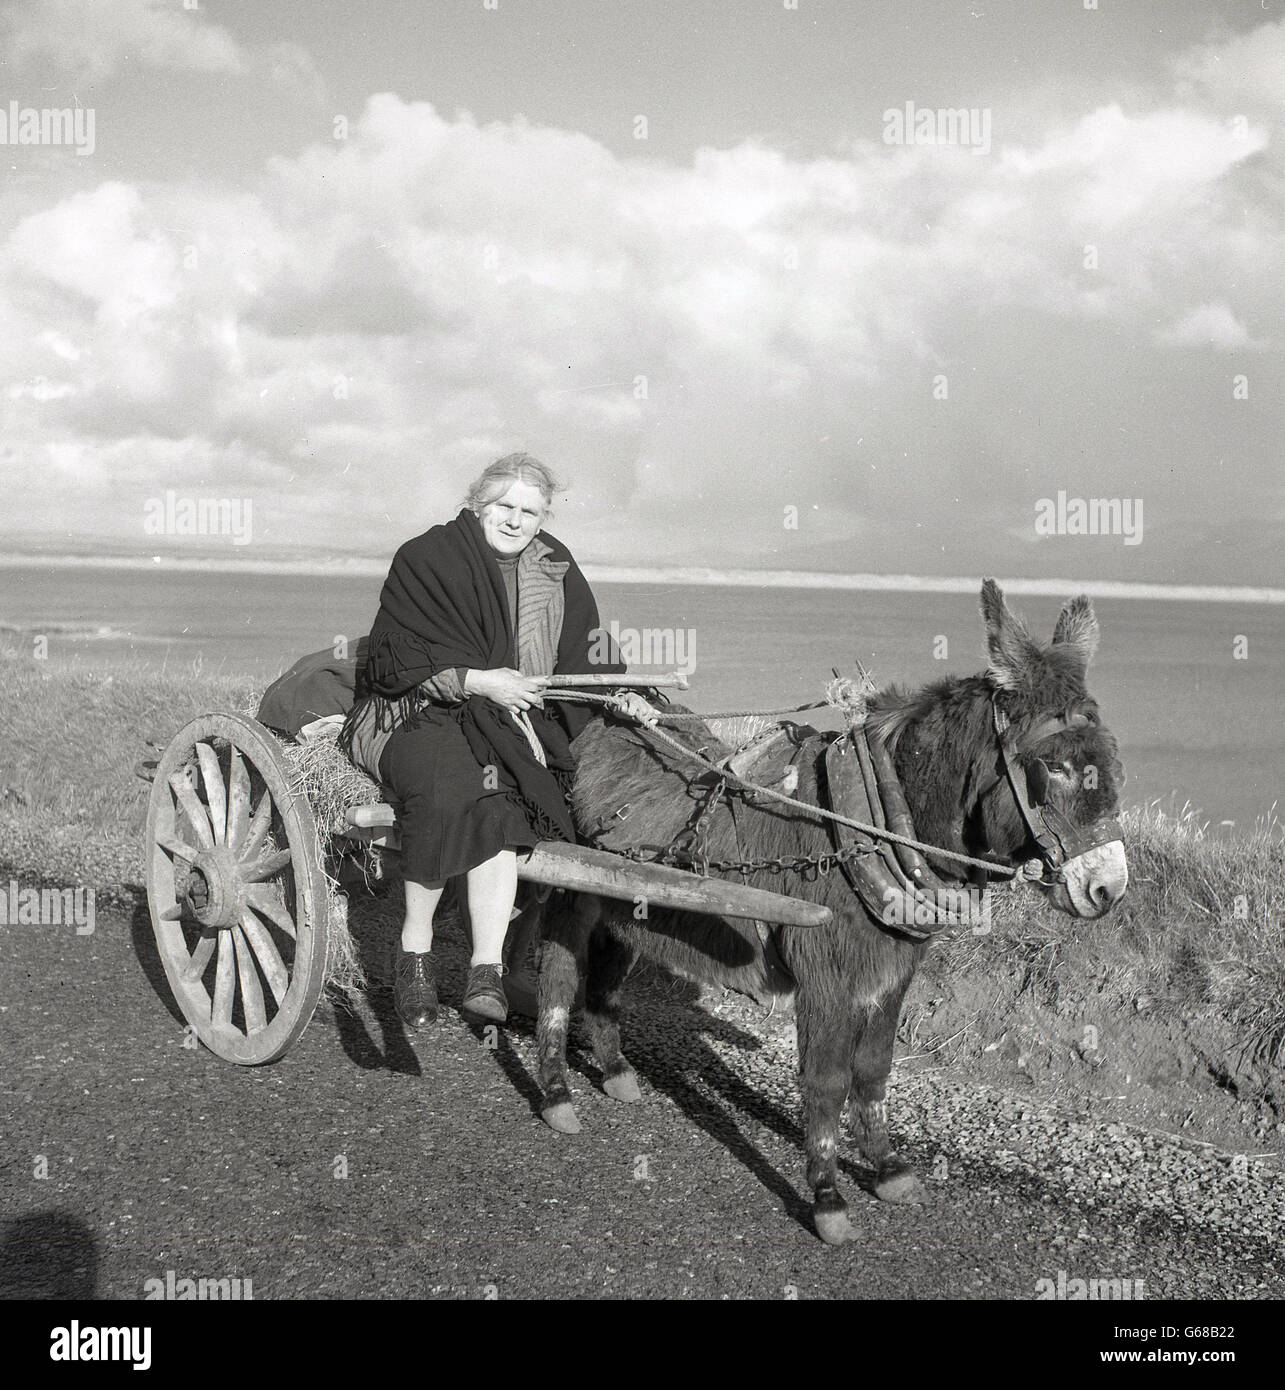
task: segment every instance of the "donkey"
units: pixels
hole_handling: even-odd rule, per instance
[[[815,1231],[833,1245],[854,1235],[836,1179],[840,1116],[851,1092],[860,1148],[873,1168],[875,1195],[893,1202],[923,1201],[923,1185],[890,1144],[884,1096],[903,999],[926,945],[866,909],[840,873],[784,878],[759,868],[746,881],[826,904],[833,912],[829,927],[768,926],[729,918],[655,908],[639,921],[631,905],[568,892],[555,893],[544,911],[537,1036],[544,1119],[556,1130],[579,1132],[568,1083],[566,1047],[569,1016],[584,971],[584,1016],[605,1092],[619,1102],[641,1099],[636,1075],[620,1049],[619,1007],[622,985],[640,954],[685,977],[755,993],[794,988],[807,1165]],[[1114,817],[1123,776],[1114,737],[1103,725],[1084,678],[1100,634],[1090,601],[1084,595],[1065,604],[1047,647],[1036,642],[1008,608],[998,584],[988,578],[980,591],[990,666],[979,676],[942,679],[913,694],[893,687],[870,698],[865,729],[889,749],[920,841],[993,862],[1042,861],[1039,888],[1061,912],[1084,918],[1099,918],[1120,900],[1127,887],[1127,864]],[[695,764],[622,724],[593,721],[577,741],[573,807],[580,832],[588,837],[626,803],[637,841],[670,843],[701,805]],[[704,825],[706,853],[730,861],[821,855],[833,849],[824,819],[782,804],[738,796],[733,788]],[[825,752],[837,735],[799,728],[797,800],[824,805]],[[963,887],[966,873],[950,860],[932,862],[941,881]],[[717,741],[704,729],[681,740],[717,752]]]

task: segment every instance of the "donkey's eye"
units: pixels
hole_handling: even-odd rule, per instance
[[[1054,787],[1060,790],[1068,788],[1078,789],[1081,783],[1081,774],[1078,768],[1068,760],[1047,764],[1048,782]]]

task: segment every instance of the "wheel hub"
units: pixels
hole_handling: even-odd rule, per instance
[[[235,855],[227,847],[220,846],[200,853],[192,864],[183,895],[193,916],[205,927],[224,928],[236,922],[245,906],[244,887]]]

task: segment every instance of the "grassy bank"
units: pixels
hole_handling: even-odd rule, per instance
[[[1085,923],[1055,912],[1035,893],[1018,885],[996,891],[989,936],[953,935],[932,951],[908,998],[903,1033],[907,1052],[935,1061],[965,1056],[987,1073],[1028,1084],[1047,1081],[1071,1095],[1143,1100],[1145,1090],[1169,1095],[1167,1106],[1142,1105],[1154,1117],[1178,1129],[1193,1115],[1210,1121],[1214,1110],[1280,1142],[1285,1121],[1285,846],[1279,821],[1237,838],[1210,838],[1191,815],[1173,818],[1153,806],[1123,816],[1131,883],[1124,901],[1104,919]]]
[[[1285,1117],[1285,933],[1285,854],[1280,823],[1234,839],[1207,838],[1193,818],[1169,818],[1153,808],[1125,817],[1131,885],[1123,905],[1101,922],[1079,922],[1047,909],[1034,891],[1020,887],[998,890],[989,935],[957,935],[935,947],[909,1001],[903,1040],[907,1051],[934,1062],[969,1056],[1037,1081],[1042,1070],[1057,1079],[1078,1068],[1114,1085],[1169,1085],[1194,1076]],[[102,895],[140,884],[148,786],[134,772],[150,737],[163,746],[182,723],[212,708],[254,711],[260,691],[247,680],[188,669],[159,674],[140,665],[106,673],[86,667],[56,666],[0,649],[0,868],[49,882],[92,886]]]
[[[149,786],[135,775],[136,764],[149,755],[148,738],[164,746],[179,728],[198,714],[217,708],[254,711],[259,693],[245,680],[204,674],[196,665],[159,674],[142,664],[116,666],[109,673],[87,666],[36,661],[0,647],[0,859],[28,871],[106,891],[123,883],[141,884],[143,838]]]

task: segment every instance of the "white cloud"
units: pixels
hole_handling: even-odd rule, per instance
[[[1211,346],[1222,349],[1232,349],[1252,346],[1248,333],[1244,325],[1224,301],[1199,305],[1171,327],[1158,335],[1159,341],[1170,346]]]
[[[1261,129],[1248,130],[1242,138],[1225,125],[1198,113],[1167,108],[1138,116],[1127,115],[1118,105],[1104,107],[1081,120],[1069,131],[1052,138],[1036,151],[1006,150],[1003,161],[1024,180],[1051,174],[1075,186],[1065,205],[1077,218],[1106,229],[1158,211],[1167,214],[1177,210],[1240,162],[1265,147],[1268,139]]]
[[[245,56],[227,29],[207,22],[199,11],[189,10],[170,0],[15,0],[1,15],[9,61],[17,68],[37,64],[56,67],[92,83],[112,76],[125,62],[136,62],[148,67],[230,73],[243,71]]]
[[[1281,119],[1285,54],[1285,20],[1264,23],[1245,33],[1203,44],[1182,55],[1173,65],[1180,95],[1199,97],[1216,103],[1229,117],[1240,111],[1252,113],[1277,122]]]
[[[142,68],[242,76],[266,80],[275,88],[315,105],[325,98],[325,85],[308,50],[293,41],[244,46],[228,29],[209,20],[206,9],[189,9],[175,0],[14,0],[0,11],[0,31],[10,69],[28,76],[43,76],[53,69],[75,81],[93,85]]]
[[[29,216],[13,231],[8,246],[15,269],[73,292],[93,306],[96,321],[103,326],[127,325],[144,314],[152,319],[174,304],[178,294],[177,251],[144,203],[141,193],[132,186],[112,181],[90,192],[73,195],[52,209]]]

